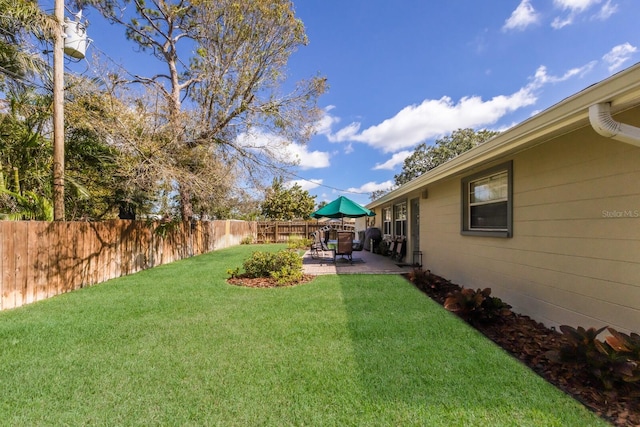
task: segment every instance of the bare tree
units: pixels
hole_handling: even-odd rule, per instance
[[[126,36],[163,63],[167,72],[148,76],[135,76],[131,81],[151,86],[162,95],[163,107],[158,113],[164,127],[162,150],[168,176],[165,182],[176,183],[180,198],[181,215],[185,219],[192,217],[194,202],[208,197],[216,180],[228,175],[224,169],[229,167],[242,168],[248,177],[284,167],[293,162],[282,156],[284,144],[306,142],[311,135],[312,125],[319,115],[315,100],[325,91],[325,80],[317,77],[297,83],[288,93],[280,93],[286,82],[284,68],[290,55],[307,41],[302,23],[294,16],[292,3],[287,0],[258,0],[246,1],[216,0],[142,1],[88,0],[108,19],[125,27]],[[127,19],[124,13],[124,6],[134,5],[133,18]]]

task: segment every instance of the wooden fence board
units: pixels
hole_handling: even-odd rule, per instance
[[[30,267],[34,273],[34,284],[35,300],[39,301],[49,297],[49,246],[42,243],[50,241],[48,223],[38,221],[28,225],[33,225],[30,239],[33,240],[34,247],[29,249],[32,253],[32,261]]]
[[[2,299],[2,309],[12,308],[16,306],[16,301],[15,262],[14,233],[15,224],[10,222],[5,224],[2,230],[3,244],[3,259],[2,263],[3,265],[2,274],[3,278]]]
[[[256,229],[257,243],[285,243],[291,238],[308,238],[310,234],[328,224],[314,221],[292,221],[290,222],[257,222]],[[332,222],[331,227],[338,228],[353,229],[353,226],[348,224],[343,225]]]
[[[24,305],[26,298],[27,279],[26,275],[28,258],[27,251],[27,227],[16,227],[14,231],[15,268],[15,274],[16,306]]]
[[[87,223],[78,223],[78,232],[84,237],[78,241],[78,256],[82,261],[79,272],[80,278],[80,285],[83,287],[91,286],[90,254],[91,236],[89,232],[89,228]]]
[[[27,247],[25,257],[25,277],[26,285],[23,297],[23,304],[29,304],[36,301],[36,289],[35,291],[36,282],[35,277],[28,274],[32,271],[31,268],[37,255],[37,244],[38,246],[37,232],[39,228],[37,222],[29,222],[25,230],[26,234],[26,243]]]
[[[0,221],[0,310],[12,308],[118,277],[178,260],[239,244],[245,237],[255,241],[285,241],[291,236],[305,237],[322,225],[315,222],[267,223],[236,221],[209,221],[190,223],[165,224],[165,234],[155,231],[161,224],[142,221],[111,220],[102,222],[51,222],[29,221]]]
[[[2,296],[4,292],[3,290],[5,285],[5,280],[4,275],[5,273],[4,260],[6,252],[4,246],[5,242],[3,237],[6,232],[5,230],[7,226],[7,223],[0,222],[0,310],[2,310]]]

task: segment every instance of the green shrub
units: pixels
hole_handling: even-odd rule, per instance
[[[313,241],[311,239],[305,238],[298,236],[290,236],[287,243],[287,247],[290,249],[308,249]]]
[[[464,319],[472,323],[476,321],[486,322],[495,320],[501,317],[511,314],[510,310],[511,306],[505,303],[499,298],[490,296],[491,292],[491,288],[479,289],[475,290],[467,288],[464,288],[452,294],[445,300],[444,307],[448,310],[454,312]]]
[[[274,254],[269,252],[254,252],[249,259],[245,260],[243,266],[246,276],[251,278],[262,277],[269,277],[271,271],[273,271],[273,264]]]
[[[254,241],[252,236],[245,236],[240,242],[241,245],[248,245],[253,243]]]
[[[241,276],[239,267],[234,268],[236,269],[227,269],[227,274],[228,274],[230,278],[237,278]]]
[[[280,284],[290,284],[295,283],[301,280],[303,276],[302,265],[302,259],[297,252],[283,250],[278,252],[254,252],[251,257],[243,263],[246,277],[254,278],[261,277],[270,277],[276,280]]]

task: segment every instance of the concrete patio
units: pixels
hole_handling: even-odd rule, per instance
[[[353,265],[349,260],[338,255],[334,264],[332,251],[320,252],[318,258],[312,258],[310,250],[306,252],[303,257],[303,270],[305,274],[317,275],[334,274],[401,274],[410,272],[413,267],[399,263],[386,256],[375,254],[365,250],[353,252]]]

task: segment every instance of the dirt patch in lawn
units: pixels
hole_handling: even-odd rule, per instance
[[[543,325],[526,316],[512,313],[492,323],[476,323],[471,325],[553,385],[571,396],[607,421],[617,426],[640,426],[640,388],[638,383],[610,390],[606,390],[595,377],[591,376],[585,366],[576,367],[550,361],[545,355],[548,351],[557,350],[565,341],[562,334]],[[415,286],[441,305],[450,294],[461,289],[460,286],[435,275],[431,274],[429,280],[424,283],[414,283],[409,275],[405,275]]]

